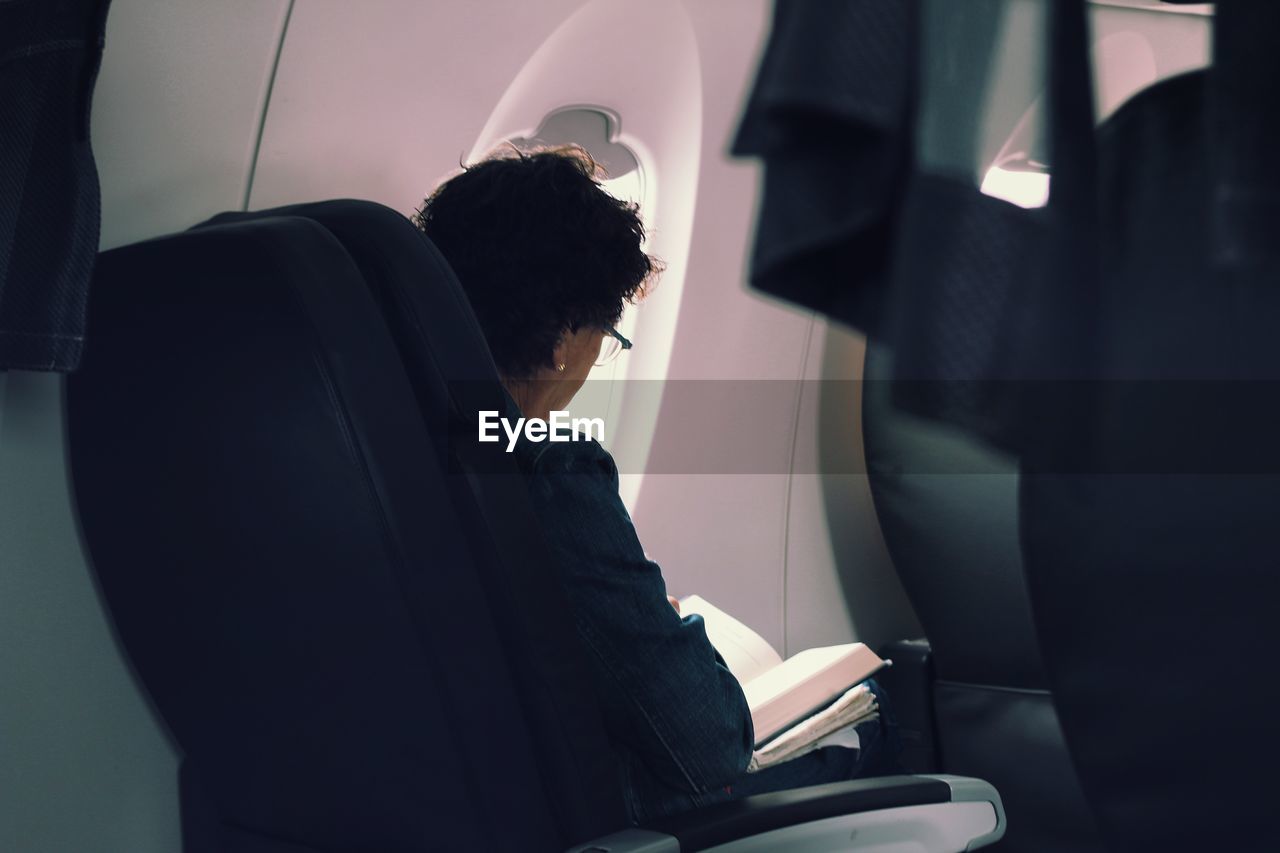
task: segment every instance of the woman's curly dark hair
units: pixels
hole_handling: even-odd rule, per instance
[[[542,368],[553,367],[554,351],[564,332],[592,326],[606,328],[618,322],[625,304],[644,294],[647,283],[661,270],[661,264],[641,249],[645,231],[636,205],[615,199],[598,184],[604,173],[585,150],[575,145],[522,151],[510,145],[445,182],[428,197],[414,216],[414,223],[433,241],[455,271],[474,309],[500,373],[507,378],[528,378]]]

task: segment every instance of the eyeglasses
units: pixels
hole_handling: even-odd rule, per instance
[[[604,328],[605,334],[602,340],[600,352],[595,364],[599,366],[607,364],[615,359],[622,351],[631,349],[634,344],[612,327]]]

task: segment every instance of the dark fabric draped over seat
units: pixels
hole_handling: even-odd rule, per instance
[[[1098,249],[1095,157],[1138,158],[1146,152],[1096,150],[1085,114],[1091,107],[1085,31],[1049,24],[1042,44],[1029,46],[1051,58],[1044,75],[1054,188],[1048,209],[1025,209],[982,193],[975,182],[920,161],[924,103],[955,125],[953,144],[964,146],[985,92],[965,88],[958,73],[925,76],[920,69],[931,62],[957,65],[962,54],[994,50],[1003,2],[983,0],[961,5],[931,0],[779,0],[771,33],[732,149],[735,154],[763,159],[764,185],[750,272],[753,287],[864,331],[893,352],[894,397],[901,408],[969,430],[982,439],[1021,456],[1042,442],[1040,380],[1090,380],[1110,370],[1087,345],[1095,316]],[[1250,265],[1260,273],[1279,256],[1280,169],[1271,153],[1280,131],[1280,55],[1265,36],[1280,27],[1280,6],[1234,2],[1217,20],[1213,66],[1203,108],[1213,185],[1209,227],[1215,264]]]
[[[772,32],[732,149],[735,154],[763,157],[767,165],[760,218],[752,258],[752,282],[757,288],[863,329],[876,328],[890,265],[890,244],[901,185],[909,164],[909,93],[912,76],[912,4],[891,0],[779,0],[775,6]]]
[[[937,4],[932,12],[918,2],[781,0],[776,5],[772,32],[733,147],[734,154],[758,156],[764,160],[764,189],[751,265],[752,286],[847,324],[887,344],[894,354],[893,377],[906,380],[892,389],[899,407],[963,426],[1004,447],[1016,446],[1017,404],[1004,396],[1005,388],[985,380],[1020,378],[1026,366],[1006,334],[1031,330],[1035,319],[1024,283],[1043,235],[1043,211],[1029,211],[984,195],[967,181],[920,167],[916,144],[926,17],[931,13],[943,28],[963,27],[965,32],[930,47],[972,52],[963,34],[983,46],[993,42],[997,29],[989,19],[1000,4]],[[960,114],[970,94],[945,77],[933,98]]]
[[[85,335],[87,292],[98,245],[100,208],[98,177],[89,138],[90,101],[101,57],[109,0],[9,0],[0,4],[0,368],[70,371],[79,364]]]
[[[1268,677],[1280,632],[1272,615],[1280,537],[1273,519],[1280,498],[1280,334],[1280,172],[1273,154],[1280,127],[1280,53],[1274,49],[1280,14],[1275,4],[1223,2],[1216,11],[1212,68],[1159,82],[1135,96],[1096,131],[1092,119],[1086,3],[1054,0],[1042,50],[1050,58],[1045,77],[1052,188],[1047,209],[1024,211],[919,162],[923,81],[922,29],[930,14],[995,14],[1002,4],[919,0],[909,15],[874,1],[833,4],[779,1],[770,43],[736,149],[765,159],[765,193],[752,276],[757,287],[874,335],[893,393],[867,403],[868,418],[895,408],[1010,454],[1009,476],[1022,475],[1013,511],[1041,659],[1070,755],[1103,841],[1114,850],[1271,849],[1274,833],[1265,825],[1275,787],[1266,778],[1280,751],[1269,715],[1277,694]],[[870,458],[897,440],[882,425],[867,428],[869,469],[894,560],[917,558],[926,547],[904,535],[929,523],[902,502],[903,460]],[[890,46],[896,58],[882,77],[865,76],[874,63],[846,56],[841,78],[819,90],[822,105],[780,111],[773,93],[782,70],[837,53],[837,44],[878,58]],[[888,120],[816,124],[811,116],[838,114],[844,90],[897,109]],[[811,178],[792,164],[810,151],[826,158],[829,187]],[[895,33],[870,47],[876,27],[854,34],[841,25],[866,14]],[[1018,803],[1010,794],[1010,843],[1017,843]],[[937,558],[908,572],[947,572]],[[962,547],[947,554],[962,561],[983,550]],[[864,166],[868,149],[889,175]],[[980,583],[983,567],[963,566]],[[909,476],[944,472],[907,468]],[[954,515],[959,488],[946,501]]]

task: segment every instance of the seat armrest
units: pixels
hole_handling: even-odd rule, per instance
[[[570,848],[566,853],[682,853],[679,841],[674,836],[651,830],[633,828],[625,830]]]
[[[754,796],[702,808],[573,848],[571,853],[683,853],[701,850],[856,850],[861,846],[914,842],[914,849],[951,853],[976,849],[998,841],[1005,832],[1005,816],[999,795],[988,782],[966,777],[932,775],[884,777],[849,781]]]

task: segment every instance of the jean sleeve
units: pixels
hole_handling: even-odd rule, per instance
[[[560,569],[577,630],[587,650],[592,673],[612,735],[630,747],[656,777],[679,790],[700,794],[729,785],[746,769],[753,747],[752,719],[740,686],[711,645],[700,617],[681,618],[669,604],[659,566],[646,557],[619,494],[616,468],[607,453],[596,445],[594,451],[562,445],[543,452],[530,483],[535,506]]]

